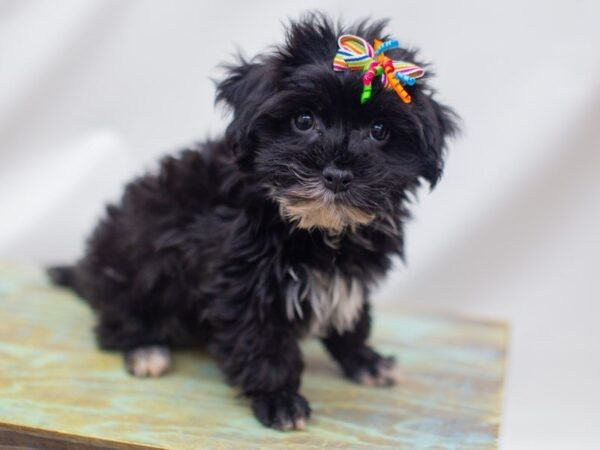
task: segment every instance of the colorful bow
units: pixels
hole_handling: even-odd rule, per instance
[[[380,76],[383,86],[394,90],[405,103],[410,103],[412,99],[402,85],[414,85],[417,79],[424,75],[424,70],[417,65],[402,61],[395,61],[384,55],[385,51],[399,48],[399,42],[395,40],[382,41],[374,40],[374,46],[372,46],[362,38],[354,35],[342,35],[338,40],[339,48],[333,62],[334,71],[360,70],[364,72],[361,78],[364,86],[361,96],[361,103],[364,103],[370,99],[372,94],[372,82],[375,76]]]

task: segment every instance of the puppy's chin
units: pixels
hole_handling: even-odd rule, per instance
[[[283,218],[295,224],[300,229],[313,229],[317,228],[338,234],[348,228],[352,230],[361,225],[369,224],[376,216],[358,208],[337,200],[333,193],[322,191],[317,193],[314,189],[310,190],[300,188],[289,191],[283,195],[275,195],[275,200],[279,203],[280,213]]]
[[[282,216],[291,222],[295,223],[298,228],[309,229],[320,228],[335,233],[341,233],[347,228],[354,229],[360,225],[365,225],[369,223],[374,219],[373,215],[365,212],[357,208],[314,200],[292,201],[288,199],[280,199],[280,208]]]

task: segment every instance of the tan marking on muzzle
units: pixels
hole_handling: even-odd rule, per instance
[[[299,228],[306,229],[321,228],[337,232],[342,232],[347,226],[353,229],[360,225],[364,225],[370,223],[375,217],[375,216],[352,206],[342,205],[321,200],[294,200],[284,197],[279,197],[278,199],[282,216],[291,221],[296,223]]]

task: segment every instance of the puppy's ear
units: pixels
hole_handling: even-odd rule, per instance
[[[430,183],[431,188],[434,188],[441,176],[443,171],[445,151],[447,138],[455,134],[458,130],[458,116],[448,107],[441,104],[432,98],[432,95],[423,93],[415,104],[418,118],[422,126],[421,132],[422,144],[424,155],[421,176]]]
[[[227,73],[223,81],[217,83],[217,102],[223,102],[233,110],[233,119],[226,131],[226,138],[233,151],[238,163],[242,169],[251,170],[256,143],[252,125],[259,106],[265,102],[274,90],[266,63],[258,62],[249,62],[242,60],[238,65],[226,67]]]

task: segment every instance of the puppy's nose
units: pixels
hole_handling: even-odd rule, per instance
[[[327,188],[335,193],[342,192],[348,190],[352,181],[354,177],[352,171],[345,169],[340,169],[333,166],[327,166],[323,171],[323,177],[324,183]]]

